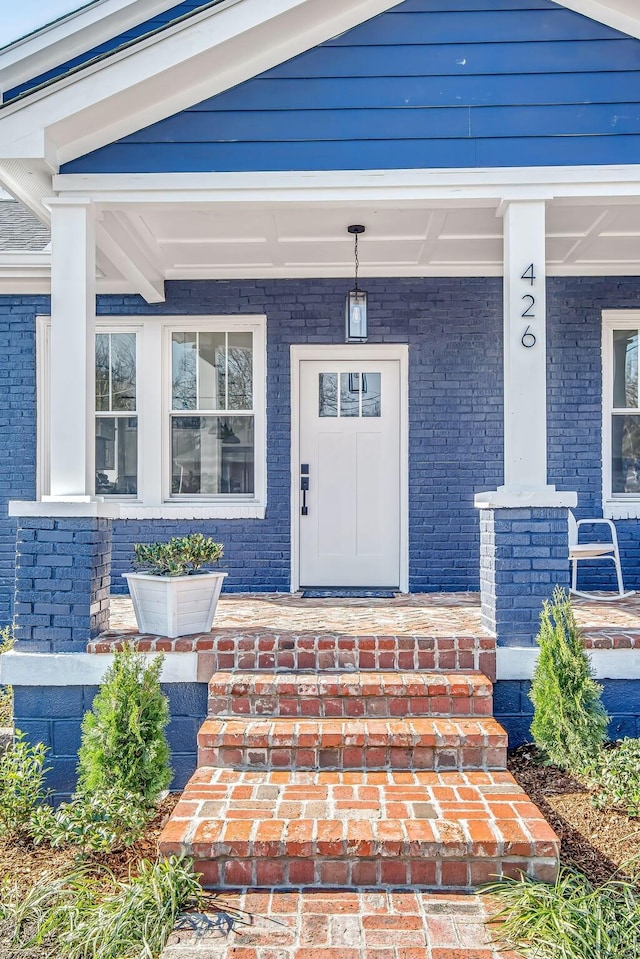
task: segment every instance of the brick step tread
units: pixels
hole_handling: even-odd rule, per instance
[[[509,870],[521,869],[540,878],[554,877],[560,841],[537,809],[507,771],[425,772],[374,771],[261,772],[201,767],[192,777],[161,835],[159,848],[164,855],[184,853],[194,857],[206,883],[214,882],[224,885],[307,885],[334,886],[352,883],[413,884],[466,888]]]
[[[488,924],[493,911],[487,897],[437,893],[406,889],[391,891],[365,888],[333,890],[312,889],[272,890],[241,889],[225,895],[224,904],[252,919],[245,925],[237,923],[232,936],[223,936],[219,929],[186,931],[184,927],[172,934],[161,959],[314,959],[468,959],[519,959],[514,952],[506,951],[504,944],[493,943]]]
[[[319,719],[235,717],[231,719],[207,719],[198,733],[199,765],[310,769],[327,768],[397,768],[441,769],[450,768],[506,768],[507,734],[493,717],[451,719],[447,717],[386,719]]]
[[[443,715],[492,715],[492,684],[483,673],[476,671],[458,672],[400,672],[378,671],[287,673],[257,672],[219,672],[214,674],[209,684],[209,716],[230,715],[245,715],[343,717],[363,715],[380,716],[409,715],[416,716]]]

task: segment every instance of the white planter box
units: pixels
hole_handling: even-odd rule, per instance
[[[219,572],[205,572],[186,576],[166,577],[140,573],[122,574],[128,583],[139,631],[143,633],[173,638],[185,635],[210,631],[223,581],[227,574]]]

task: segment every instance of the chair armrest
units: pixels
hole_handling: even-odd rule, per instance
[[[612,541],[617,550],[618,546],[617,533],[614,523],[610,519],[600,518],[596,518],[592,519],[581,519],[576,521],[576,525],[578,529],[583,525],[605,525],[610,528]]]

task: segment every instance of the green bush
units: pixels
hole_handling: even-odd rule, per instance
[[[7,747],[0,757],[0,831],[10,836],[29,835],[32,815],[46,797],[44,778],[48,770],[45,766],[47,748],[43,743],[30,744],[26,741],[23,733],[17,730],[14,742]]]
[[[557,586],[551,600],[544,603],[540,618],[540,630],[537,637],[539,656],[534,673],[530,696],[535,708],[531,730],[536,744],[548,762],[575,773],[583,772],[596,762],[607,731],[608,720],[601,702],[602,688],[593,680],[589,659],[583,648],[581,637],[568,596]]]
[[[507,943],[521,955],[533,959],[637,959],[640,955],[640,898],[637,882],[613,879],[595,888],[582,873],[562,867],[555,884],[542,883],[523,875],[520,879],[505,879],[482,889],[499,902],[500,910],[495,917],[494,934],[499,941]]]
[[[115,788],[91,795],[79,794],[71,802],[62,804],[54,810],[49,806],[41,806],[35,810],[31,818],[30,833],[36,845],[46,842],[55,847],[74,845],[85,851],[109,852],[131,845],[141,836],[150,817],[147,804],[140,796]]]
[[[179,913],[188,903],[200,907],[202,891],[190,862],[172,857],[155,863],[144,861],[138,864],[139,876],[126,882],[117,881],[107,869],[83,866],[60,878],[45,877],[34,884],[25,895],[16,885],[4,881],[0,895],[0,917],[6,925],[19,954],[37,948],[37,955],[44,959],[158,959]]]
[[[630,817],[640,817],[640,738],[625,738],[613,748],[602,751],[590,780],[590,786],[594,791],[592,800],[596,808],[613,807],[624,809]]]
[[[179,576],[191,574],[206,564],[211,564],[219,561],[223,554],[223,546],[199,533],[179,537],[173,537],[167,542],[134,545],[134,560],[136,567],[144,571],[158,575],[171,576]]]
[[[89,712],[85,714],[82,724],[82,740],[79,752],[78,790],[81,795],[99,794],[110,788],[138,795],[147,806],[152,806],[171,781],[170,754],[164,731],[169,721],[168,703],[160,688],[159,677],[162,666],[162,657],[157,657],[149,663],[128,644],[116,654]]]

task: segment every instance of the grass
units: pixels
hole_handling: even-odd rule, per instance
[[[541,883],[524,875],[519,879],[507,879],[490,885],[482,891],[497,900],[499,911],[495,916],[494,936],[528,959],[637,959],[640,955],[640,890],[636,881],[613,878],[599,886],[594,886],[582,873],[562,866],[555,884]],[[628,864],[624,872],[633,871]]]
[[[139,876],[126,882],[117,880],[107,868],[82,864],[60,878],[43,876],[26,892],[5,878],[0,889],[0,916],[18,952],[35,948],[43,959],[149,959],[156,959],[160,954],[180,912],[189,904],[199,907],[202,891],[190,861],[173,857],[165,861],[143,861],[138,864]]]

